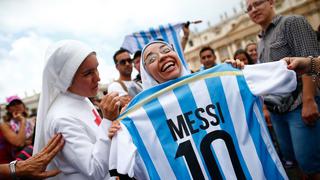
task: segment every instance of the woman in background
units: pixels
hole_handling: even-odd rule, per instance
[[[234,59],[238,59],[244,63],[246,65],[254,64],[253,60],[252,59],[248,53],[244,50],[242,49],[238,49],[234,54]]]
[[[35,125],[34,119],[28,117],[27,109],[24,103],[16,96],[8,98],[9,103],[6,107],[7,113],[3,119],[3,123],[0,123],[0,129],[2,134],[7,143],[7,147],[11,149],[12,158],[21,160],[29,158],[32,155],[33,143],[34,124]]]

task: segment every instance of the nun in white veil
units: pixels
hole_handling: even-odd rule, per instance
[[[142,86],[144,90],[169,80],[178,78],[179,77],[190,74],[190,71],[183,64],[171,45],[164,41],[152,41],[143,48],[141,55],[140,67],[141,71]],[[148,47],[156,45],[156,48],[160,47],[160,49],[154,51],[158,51],[158,53],[150,52]],[[160,56],[164,56],[163,61],[167,61],[164,63],[155,62],[160,60]],[[158,66],[149,70],[148,71],[147,66],[153,65],[155,64]],[[171,71],[174,75],[170,75],[164,71]],[[161,77],[161,81],[155,79],[158,77]],[[167,57],[168,61],[164,59]],[[159,75],[155,77],[153,75]]]
[[[72,179],[76,180],[99,179],[109,179],[108,167],[110,140],[107,135],[107,130],[111,122],[101,118],[92,104],[87,97],[95,96],[98,90],[99,74],[97,69],[98,63],[95,52],[86,45],[78,41],[70,40],[66,40],[57,43],[49,48],[46,54],[47,62],[43,72],[42,89],[38,110],[34,150],[34,154],[40,151],[54,134],[61,133],[66,141],[63,150],[52,160],[47,169],[60,169],[61,173],[52,179]],[[109,102],[110,106],[117,106],[115,102],[111,103]]]

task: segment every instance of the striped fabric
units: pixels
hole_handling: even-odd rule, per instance
[[[179,34],[183,26],[183,23],[179,23],[174,25],[169,24],[166,26],[161,25],[157,28],[150,28],[149,30],[145,31],[136,32],[132,34],[125,36],[125,39],[121,47],[126,49],[130,51],[131,53],[135,53],[138,50],[142,50],[145,45],[154,40],[162,39],[163,40],[173,45],[173,46],[179,57],[182,61],[184,66],[188,69],[189,69],[188,65],[184,57]]]
[[[16,160],[25,160],[31,157],[32,155],[33,150],[33,146],[31,145],[29,145],[25,147],[16,155]]]
[[[270,139],[261,110],[260,99],[252,94],[241,71],[233,68],[229,65],[224,64],[216,67],[161,84],[145,91],[134,98],[124,113],[119,118],[128,130],[149,174],[150,179],[288,179]]]

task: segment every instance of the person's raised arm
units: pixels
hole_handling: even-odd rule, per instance
[[[189,37],[190,30],[189,29],[189,23],[185,23],[183,26],[182,31],[183,29],[183,36],[181,42],[181,46],[184,51],[186,46],[186,45],[188,41]]]
[[[0,130],[2,131],[3,135],[8,142],[13,145],[17,147],[21,147],[25,145],[26,135],[25,136],[26,118],[20,113],[13,113],[13,118],[14,118],[20,122],[20,127],[18,133],[16,133],[13,131],[11,129],[8,123],[1,123],[0,126]]]

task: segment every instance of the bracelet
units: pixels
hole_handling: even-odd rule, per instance
[[[310,57],[310,74],[313,74],[311,75],[315,74],[315,58],[312,56],[308,56],[309,59]]]
[[[315,69],[315,74],[319,79],[320,77],[320,73],[319,62],[318,64],[318,71],[317,68],[316,69],[317,65],[316,60],[319,61],[320,59],[320,55],[318,58],[314,58],[315,60],[314,59]]]
[[[316,72],[316,65],[315,58],[312,56],[308,56],[309,59],[310,57],[310,70],[308,74],[308,75],[312,76],[312,80],[315,81],[316,81],[316,78],[319,77],[320,77],[320,72]]]
[[[16,174],[16,166],[17,160],[13,160],[15,161],[11,161],[9,164],[10,176],[11,174],[12,179],[16,180],[20,180],[19,179]]]

